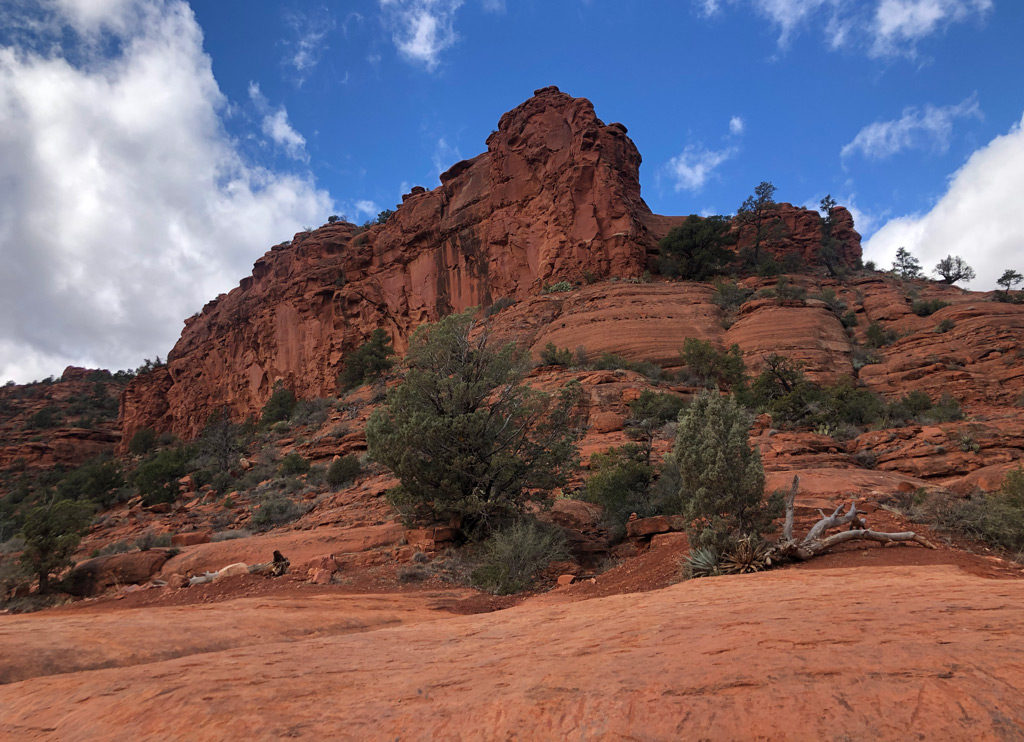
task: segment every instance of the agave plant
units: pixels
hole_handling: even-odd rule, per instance
[[[716,550],[706,547],[698,547],[690,550],[683,562],[683,571],[687,579],[721,575],[720,559]]]
[[[721,567],[722,574],[741,574],[757,572],[767,568],[769,564],[768,560],[769,546],[762,540],[752,536],[747,536],[737,541],[735,547],[725,554]]]

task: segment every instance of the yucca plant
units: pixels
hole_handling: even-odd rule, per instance
[[[721,575],[720,565],[720,559],[717,551],[709,547],[698,547],[692,549],[684,559],[682,564],[684,576],[688,579]]]
[[[767,568],[768,545],[761,539],[751,536],[747,536],[737,541],[734,547],[727,552],[722,561],[720,569],[723,574],[743,574],[757,572]]]

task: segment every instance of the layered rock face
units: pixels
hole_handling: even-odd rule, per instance
[[[341,222],[296,235],[291,243],[278,245],[256,262],[252,275],[188,320],[165,368],[137,379],[123,397],[122,420],[125,442],[140,428],[149,426],[188,437],[197,434],[212,411],[226,407],[235,418],[258,412],[279,380],[304,398],[332,394],[343,357],[379,326],[387,330],[401,351],[414,327],[471,306],[487,306],[500,298],[519,299],[538,294],[543,286],[562,280],[579,282],[637,278],[648,269],[660,238],[678,219],[653,215],[640,196],[639,173],[640,155],[621,124],[605,124],[597,118],[591,103],[548,87],[502,117],[483,154],[450,167],[435,190],[414,188],[387,223],[363,229]],[[813,212],[784,205],[778,207],[790,248],[810,260],[820,240],[820,218]],[[852,265],[860,258],[859,238],[846,211],[834,213],[834,233],[843,243],[842,258]],[[642,327],[623,328],[642,348],[653,327]],[[603,313],[613,315],[619,310],[610,299]]]
[[[75,466],[96,455],[112,452],[120,439],[116,417],[117,401],[126,383],[104,372],[68,366],[60,379],[30,384],[0,387],[0,471],[8,470],[49,468],[58,465]]]

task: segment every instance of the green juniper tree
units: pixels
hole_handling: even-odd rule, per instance
[[[523,385],[530,356],[511,343],[496,347],[485,330],[474,333],[473,309],[418,328],[412,336],[406,359],[407,370],[403,381],[389,393],[385,405],[373,413],[366,428],[369,456],[392,470],[402,483],[390,494],[393,504],[408,515],[422,519],[456,520],[471,539],[484,536],[521,516],[529,488],[548,489],[564,482],[576,459],[576,431],[572,413],[579,395],[579,384],[569,385],[552,397]]]
[[[680,416],[674,448],[666,459],[666,468],[671,470],[677,490],[676,508],[688,520],[692,547],[711,547],[721,555],[740,539],[749,536],[758,536],[768,529],[781,505],[781,501],[766,505],[763,500],[765,477],[759,453],[751,448],[748,438],[751,424],[750,414],[732,398],[704,390]]]

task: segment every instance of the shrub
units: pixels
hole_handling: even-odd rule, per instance
[[[234,530],[227,530],[214,533],[211,537],[211,542],[217,542],[229,540],[234,540],[246,538],[253,536],[252,531],[245,529],[238,529]]]
[[[59,407],[51,405],[39,410],[29,417],[26,423],[26,428],[33,429],[47,429],[56,427],[63,421],[64,417],[63,413]]]
[[[855,311],[850,310],[842,314],[839,318],[843,327],[848,329],[856,327],[858,323]]]
[[[491,317],[499,313],[505,309],[512,306],[516,303],[516,300],[510,297],[501,297],[493,302],[484,312],[485,319]]]
[[[677,419],[680,411],[685,405],[685,401],[676,394],[654,392],[645,388],[638,398],[629,403],[631,414],[630,419],[626,424],[636,424],[641,421],[649,421],[652,427],[659,427],[666,423]]]
[[[327,484],[334,488],[338,489],[352,482],[358,477],[361,472],[361,467],[358,458],[353,455],[347,455],[338,458],[331,462],[327,470],[326,477]]]
[[[890,344],[896,340],[896,333],[890,330],[886,330],[879,323],[875,322],[870,324],[866,332],[866,343],[869,348],[879,348]]]
[[[298,401],[291,416],[291,422],[296,425],[302,425],[312,427],[318,427],[326,421],[333,404],[332,399],[322,398]]]
[[[142,551],[147,551],[155,547],[169,547],[171,544],[171,533],[165,533],[159,534],[152,530],[146,530],[135,540],[135,546]]]
[[[693,547],[710,547],[722,554],[741,537],[759,535],[770,527],[772,519],[781,511],[781,498],[775,498],[767,505],[763,500],[764,474],[759,454],[749,446],[750,416],[734,399],[705,391],[700,394],[681,417],[674,448],[665,461],[665,469],[672,468],[679,479],[674,508],[689,522],[690,542]]]
[[[653,476],[653,470],[647,459],[647,451],[635,444],[628,444],[600,453],[592,454],[590,461],[590,474],[580,493],[582,499],[601,505],[604,509],[605,521],[616,538],[622,535],[626,519],[634,512],[643,517],[653,514],[649,496],[649,489]]]
[[[742,384],[746,376],[746,369],[742,352],[737,344],[726,350],[718,350],[708,341],[688,337],[684,342],[682,353],[682,361],[694,376],[704,385],[717,384],[727,388],[733,388]]]
[[[928,316],[934,313],[940,309],[949,305],[949,303],[938,299],[932,300],[914,300],[911,304],[911,310],[919,316]]]
[[[101,456],[87,462],[65,475],[57,485],[57,494],[60,499],[89,500],[105,507],[110,506],[118,500],[118,491],[125,483],[120,465],[117,461]]]
[[[915,513],[945,530],[985,542],[992,546],[1018,553],[1024,550],[1024,469],[1019,468],[1008,473],[1001,488],[995,492],[987,494],[977,494],[964,500],[946,493],[936,494],[926,500]]]
[[[132,476],[132,481],[142,496],[145,506],[174,501],[178,495],[178,480],[187,473],[187,465],[191,457],[191,452],[184,445],[155,453],[141,463]]]
[[[659,242],[660,256],[659,266],[662,274],[687,280],[706,281],[723,270],[733,256],[725,247],[736,243],[736,235],[728,218],[721,216],[702,217],[691,215],[679,226],[674,228]]]
[[[386,331],[381,328],[376,328],[371,334],[369,339],[345,357],[344,366],[337,379],[338,388],[344,391],[348,391],[360,385],[379,378],[394,365],[394,348]]]
[[[292,415],[297,401],[294,392],[278,382],[275,386],[270,397],[264,406],[261,414],[260,423],[261,427],[268,427],[276,423],[288,420]]]
[[[545,285],[542,289],[542,293],[547,294],[552,293],[573,291],[576,288],[575,285],[565,280],[562,280],[549,285]]]
[[[132,454],[141,456],[149,453],[155,447],[157,436],[155,431],[151,428],[146,427],[139,430],[134,434],[129,443],[129,450]]]
[[[712,296],[712,302],[727,312],[735,311],[753,294],[752,290],[740,287],[736,282],[724,281],[716,281],[714,284],[715,292]]]
[[[472,573],[472,581],[480,588],[496,594],[511,594],[525,589],[539,571],[553,561],[566,558],[567,554],[564,535],[559,529],[527,520],[520,520],[493,534],[483,543],[480,564]]]
[[[789,278],[785,276],[780,276],[774,289],[776,297],[779,303],[788,301],[795,302],[805,302],[807,295],[806,288],[792,283]]]
[[[946,318],[941,321],[935,328],[936,333],[945,333],[954,328],[955,324],[953,320]]]
[[[310,462],[296,452],[289,452],[282,460],[278,468],[278,473],[283,477],[298,475],[306,473],[310,470]]]
[[[385,209],[378,213],[375,221],[378,225],[386,223],[396,211],[389,209]]]
[[[569,348],[559,349],[552,343],[548,342],[541,352],[540,359],[542,365],[566,367],[572,365],[574,358],[573,352]]]
[[[410,341],[405,379],[388,395],[385,405],[375,410],[366,427],[369,455],[392,470],[402,483],[390,495],[391,500],[407,517],[461,519],[463,530],[475,536],[488,534],[495,526],[515,518],[524,507],[528,489],[548,489],[564,482],[576,461],[574,409],[580,395],[579,383],[569,383],[556,398],[523,385],[529,357],[512,343],[494,349],[486,332],[472,335],[474,320],[471,310],[417,328]]]
[[[258,530],[264,530],[290,522],[304,515],[304,509],[284,494],[275,492],[266,494],[260,497],[258,504],[252,509],[251,522],[252,526]]]

